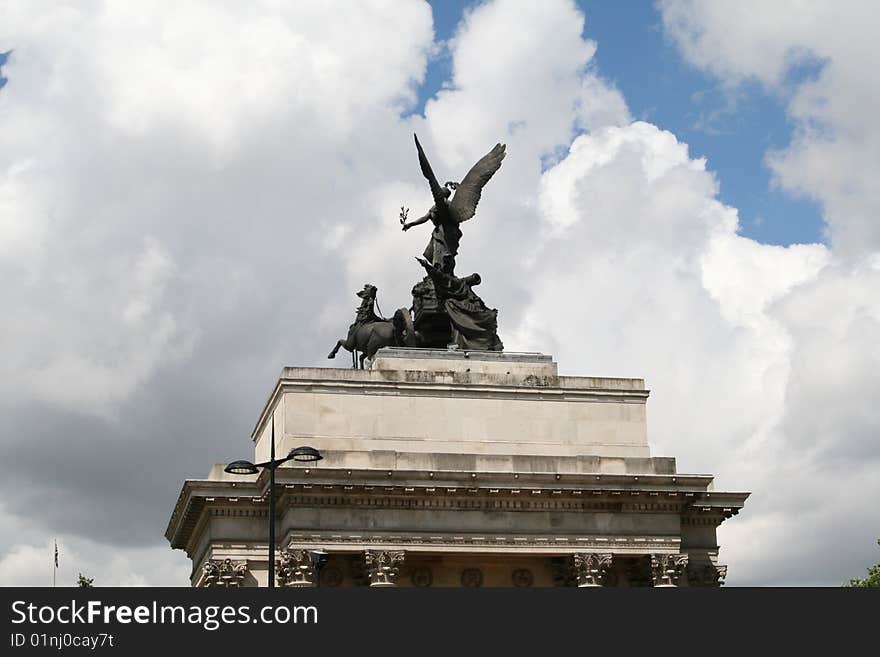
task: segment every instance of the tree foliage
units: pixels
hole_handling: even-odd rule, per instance
[[[862,579],[854,578],[842,586],[847,587],[870,588],[880,588],[880,564],[868,568],[868,574],[866,578]],[[878,540],[878,544],[880,544],[880,540]]]
[[[868,576],[863,579],[854,578],[842,586],[847,587],[874,588],[880,588],[880,564],[875,565],[875,566],[868,568]]]
[[[80,588],[92,588],[94,579],[93,578],[89,578],[85,576],[81,573],[79,573],[77,583]]]

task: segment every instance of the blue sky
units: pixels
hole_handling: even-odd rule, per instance
[[[6,82],[6,78],[3,76],[2,67],[5,63],[8,57],[9,52],[0,52],[0,89],[4,86]]]
[[[642,0],[622,2],[580,0],[578,4],[587,17],[584,36],[599,43],[595,60],[601,75],[615,84],[624,95],[634,118],[648,121],[674,134],[689,145],[691,157],[706,157],[709,169],[718,175],[721,200],[739,210],[742,235],[770,244],[824,242],[821,208],[809,199],[797,198],[773,187],[770,172],[763,162],[768,150],[785,146],[790,141],[791,125],[785,117],[785,99],[767,94],[755,84],[737,90],[735,103],[715,80],[688,66],[671,43],[664,37],[660,17],[652,1]],[[451,39],[465,10],[476,2],[472,0],[432,0],[437,39]],[[425,83],[419,91],[419,109],[451,75],[449,55],[441,55],[431,63]],[[799,75],[809,75],[813,71],[803,70]]]

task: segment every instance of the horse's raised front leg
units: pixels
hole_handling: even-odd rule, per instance
[[[335,346],[332,350],[328,355],[327,359],[334,359],[339,349],[344,346],[344,340],[338,340]]]

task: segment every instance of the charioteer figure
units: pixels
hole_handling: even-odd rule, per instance
[[[425,269],[433,284],[437,298],[441,301],[452,328],[452,342],[449,346],[466,350],[503,351],[503,344],[497,334],[497,309],[490,309],[472,289],[482,281],[480,275],[475,273],[460,279],[451,273],[450,256],[447,256],[444,268],[438,268],[423,258],[415,258]]]

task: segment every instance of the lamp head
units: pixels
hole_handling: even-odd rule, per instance
[[[323,457],[317,449],[307,446],[302,446],[293,449],[289,452],[287,458],[299,462],[313,462],[324,459]]]
[[[226,473],[238,475],[249,475],[258,473],[258,469],[252,462],[244,460],[238,460],[229,463],[224,469]]]

